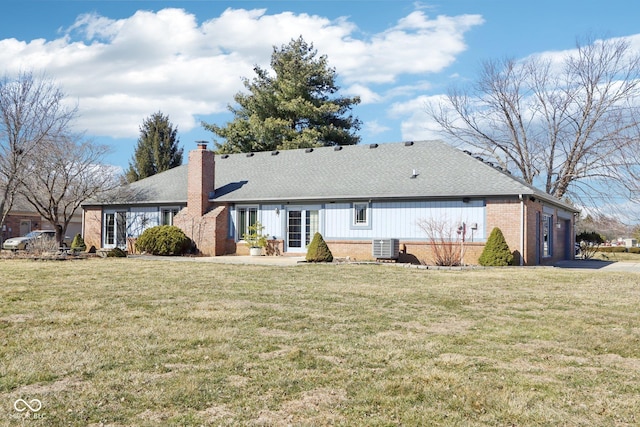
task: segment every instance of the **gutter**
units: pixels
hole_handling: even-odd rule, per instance
[[[520,254],[519,265],[522,266],[524,265],[523,257],[524,258],[524,246],[525,238],[524,240],[525,232],[525,217],[524,219],[525,211],[524,198],[522,194],[519,194],[520,206]]]

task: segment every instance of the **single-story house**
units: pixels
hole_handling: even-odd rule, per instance
[[[269,254],[303,255],[315,232],[320,232],[335,257],[369,260],[377,257],[380,244],[389,242],[398,249],[400,261],[428,261],[431,251],[429,229],[456,230],[451,235],[435,236],[464,245],[464,263],[475,264],[492,229],[500,228],[517,260],[522,265],[548,264],[574,256],[574,222],[578,209],[531,186],[501,168],[440,141],[419,141],[218,155],[201,143],[190,152],[187,164],[128,185],[105,200],[83,204],[83,235],[87,245],[102,248],[120,247],[133,250],[133,241],[148,227],[163,224],[178,225],[193,241],[203,255],[245,254],[249,252],[241,237],[249,226],[259,220],[270,237]]]

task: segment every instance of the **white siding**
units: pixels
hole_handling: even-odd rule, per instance
[[[269,235],[269,239],[274,238],[280,239],[284,238],[283,225],[283,218],[285,213],[281,205],[260,205],[259,215],[260,221],[265,228],[264,233]]]
[[[139,237],[145,229],[159,225],[160,225],[160,212],[158,207],[132,207],[128,213],[127,211],[127,237]]]

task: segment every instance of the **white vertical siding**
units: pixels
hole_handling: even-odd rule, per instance
[[[452,227],[463,222],[467,224],[467,240],[471,237],[471,224],[476,224],[478,228],[472,232],[474,240],[482,240],[486,239],[485,224],[485,213],[484,200],[473,200],[466,203],[459,201],[424,201],[402,202],[374,202],[369,205],[370,227],[364,229],[358,229],[352,226],[353,220],[352,203],[338,203],[325,205],[325,238],[332,239],[359,239],[382,238],[396,238],[408,240],[423,240],[428,236],[420,226],[420,222],[432,220],[449,222]]]
[[[281,205],[261,205],[259,211],[259,215],[260,221],[265,228],[264,233],[269,235],[271,238],[284,239],[283,225],[283,221],[282,219],[285,213]]]

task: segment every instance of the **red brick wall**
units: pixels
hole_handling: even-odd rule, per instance
[[[501,230],[503,234],[511,252],[515,254],[517,258],[514,262],[519,263],[519,259],[521,248],[521,204],[519,200],[515,199],[510,200],[505,199],[501,200],[487,200],[486,205],[486,237],[488,238],[492,230],[497,227]]]
[[[41,226],[40,216],[36,214],[18,213],[20,214],[9,214],[5,219],[4,226],[4,230],[0,230],[0,241],[3,241],[7,239],[12,237],[16,237],[20,236],[20,225],[21,221],[31,221],[31,230],[28,231],[40,228]]]
[[[196,213],[192,213],[188,207],[183,209],[174,217],[173,224],[182,229],[189,238],[194,242],[199,253],[208,256],[217,256],[227,254],[228,246],[227,238],[228,228],[228,206],[219,206],[201,216]]]
[[[91,207],[89,208],[85,208],[84,217],[84,233],[83,238],[85,242],[87,249],[91,248],[91,246],[95,246],[96,248],[100,248],[102,243],[102,207]]]
[[[358,261],[367,261],[374,260],[372,253],[372,244],[371,240],[359,240],[355,241],[325,241],[335,258],[347,258]],[[400,240],[400,255],[398,261],[404,263],[435,265],[435,259],[431,244],[425,241],[423,242],[409,241],[405,242]],[[476,243],[465,242],[463,261],[465,265],[477,265],[479,257],[484,247],[484,243]]]
[[[215,190],[215,168],[214,153],[206,149],[206,145],[200,145],[198,149],[189,152],[188,175],[188,184],[187,205],[193,216],[202,215],[210,209],[209,194]]]

